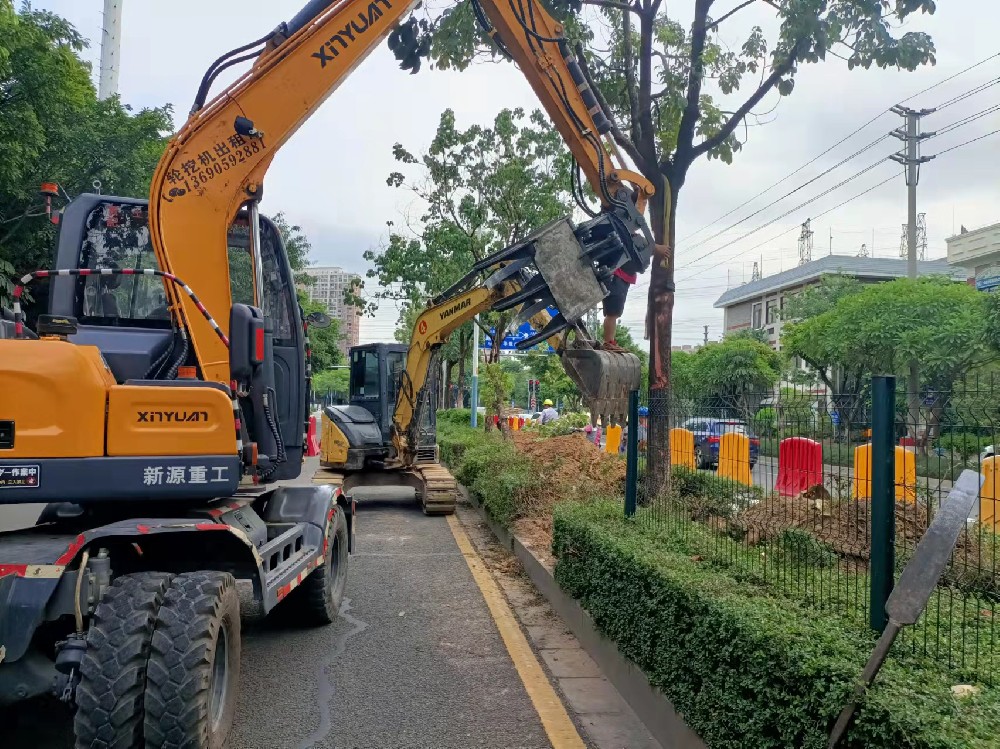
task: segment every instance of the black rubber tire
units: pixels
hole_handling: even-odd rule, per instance
[[[75,748],[80,749],[131,749],[142,746],[144,692],[150,645],[159,610],[171,579],[170,574],[149,572],[118,577],[110,586],[95,610],[87,636],[88,647],[81,665],[81,679],[76,691],[77,709],[74,720]]]
[[[297,589],[293,590],[286,603],[295,610],[294,615],[297,621],[317,626],[330,624],[338,618],[345,591],[348,562],[348,530],[345,512],[338,506],[334,520],[334,526],[324,560],[324,564],[310,573]]]
[[[210,570],[177,575],[166,592],[152,640],[147,672],[147,685],[145,701],[145,746],[151,749],[222,749],[233,722],[240,674],[240,606],[234,580],[230,574]]]
[[[695,447],[695,460],[697,469],[705,469],[708,465],[701,448]]]

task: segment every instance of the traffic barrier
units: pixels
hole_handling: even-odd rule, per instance
[[[314,457],[320,455],[320,444],[317,432],[316,416],[310,416],[308,425],[307,436],[307,448],[306,457]]]
[[[523,417],[518,417],[517,420],[517,427],[515,427],[519,430],[523,428],[525,424],[525,418]]]
[[[913,448],[915,447],[915,440],[913,437],[905,436],[901,438],[898,445],[902,447]]]
[[[1000,467],[997,463],[1000,459],[994,455],[985,459],[982,464],[982,474],[985,479],[980,491],[979,519],[982,524],[987,526],[995,533],[1000,532],[1000,520],[997,516],[997,503],[1000,498],[1000,487],[998,483],[1000,479]]]
[[[790,437],[779,442],[778,473],[775,487],[781,496],[795,496],[815,485],[823,485],[823,464],[822,445],[817,441],[802,437]]]
[[[747,485],[753,485],[750,466],[750,439],[744,435],[731,432],[723,435],[720,440],[717,476],[726,477]]]
[[[605,446],[605,452],[615,454],[619,453],[621,445],[622,429],[621,425],[612,425],[607,427],[606,441]]]
[[[697,468],[694,449],[694,434],[689,430],[682,428],[675,428],[670,430],[669,436],[671,448],[671,465],[674,467],[681,466],[693,469]]]
[[[913,450],[898,445],[895,449],[894,462],[894,473],[895,499],[909,502],[916,502],[916,479],[915,454]],[[855,448],[854,459],[854,476],[852,493],[853,499],[867,499],[871,497],[872,444],[868,443]]]

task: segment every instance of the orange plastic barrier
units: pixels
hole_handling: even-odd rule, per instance
[[[606,453],[618,454],[620,448],[622,433],[622,426],[618,425],[612,425],[607,428],[605,450]]]
[[[671,466],[681,466],[693,469],[697,468],[694,449],[694,434],[689,430],[682,428],[675,428],[670,430],[669,436],[671,449]]]
[[[982,462],[982,473],[985,480],[980,491],[980,498],[979,519],[981,523],[987,526],[995,533],[1000,532],[1000,519],[997,512],[997,503],[1000,498],[1000,472],[998,464],[999,458],[993,455]]]
[[[317,421],[315,416],[310,416],[308,425],[307,436],[306,457],[314,457],[320,455],[320,447],[319,438],[317,432]]]
[[[744,435],[730,432],[722,435],[720,442],[717,475],[730,478],[747,485],[753,485],[750,466],[750,439]]]
[[[783,496],[794,496],[817,484],[823,484],[822,445],[818,442],[804,437],[792,437],[782,440],[779,445],[778,472],[775,488]]]
[[[915,453],[910,449],[898,445],[895,449],[894,469],[895,499],[914,503],[916,499],[916,482]],[[852,495],[855,499],[871,498],[871,479],[872,445],[869,443],[855,448],[854,465],[854,475]]]

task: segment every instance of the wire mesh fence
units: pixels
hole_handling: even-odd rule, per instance
[[[924,390],[911,397],[898,380],[894,394],[872,389],[871,380],[853,394],[789,385],[767,392],[740,392],[728,397],[655,398],[639,393],[635,520],[657,527],[664,539],[694,556],[727,569],[768,595],[785,595],[861,631],[879,625],[885,598],[877,595],[880,575],[890,582],[902,570],[961,471],[968,469],[985,475],[981,499],[963,531],[943,577],[918,624],[907,630],[899,646],[940,662],[956,679],[994,683],[1000,652],[996,622],[1000,561],[997,547],[1000,513],[995,512],[994,444],[1000,447],[1000,378],[966,380],[940,390]],[[881,455],[891,471],[884,494],[885,522],[879,522],[877,486],[873,484],[872,466]],[[669,430],[669,453],[657,447],[661,430]]]

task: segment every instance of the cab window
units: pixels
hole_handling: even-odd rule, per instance
[[[76,287],[75,314],[83,324],[126,326],[169,327],[170,321],[166,295],[161,277],[146,275],[96,275],[78,277]],[[80,269],[159,269],[150,237],[147,206],[105,202],[94,209],[87,218],[78,265]]]
[[[352,397],[379,397],[379,365],[378,356],[375,351],[353,351],[351,357],[351,372],[350,377]]]

